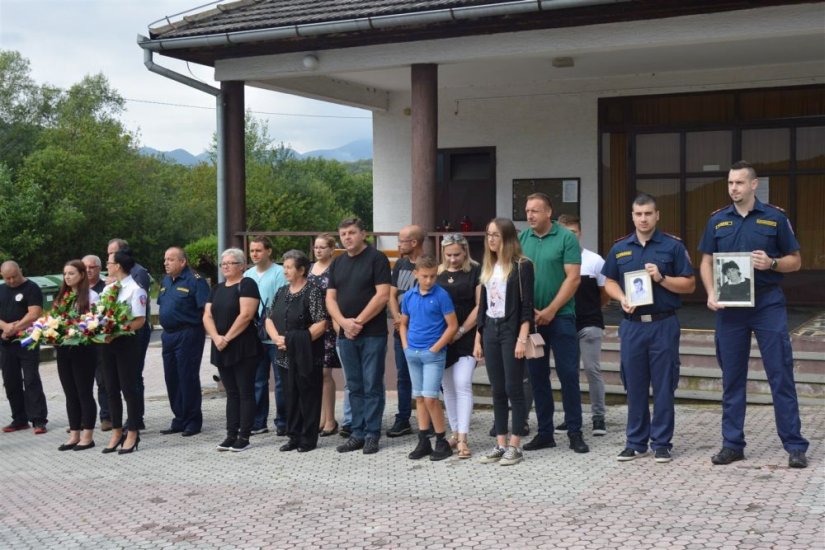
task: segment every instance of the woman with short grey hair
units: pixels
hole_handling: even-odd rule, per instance
[[[254,280],[244,277],[245,255],[239,248],[229,248],[221,254],[220,268],[225,280],[212,288],[204,310],[203,323],[207,334],[212,341],[211,362],[217,367],[226,391],[227,438],[216,447],[221,451],[243,451],[248,448],[250,433],[256,410],[255,393],[255,378],[257,365],[263,350],[253,322],[257,313],[260,297],[257,284]]]

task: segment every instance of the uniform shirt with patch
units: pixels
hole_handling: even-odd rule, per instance
[[[129,305],[132,317],[145,317],[147,308],[147,291],[140,287],[136,281],[130,276],[128,276],[120,281],[121,287],[119,291],[117,301]],[[107,285],[104,290],[105,293],[114,283]]]
[[[158,299],[160,323],[165,330],[172,330],[189,326],[201,326],[204,308],[210,292],[209,286],[204,279],[194,272],[186,265],[181,273],[174,278],[170,275],[166,275],[162,281]]]
[[[778,207],[763,203],[756,198],[753,209],[743,217],[737,212],[733,204],[717,211],[711,215],[699,246],[700,252],[710,255],[717,252],[751,252],[762,249],[771,259],[797,252],[801,248],[787,217]],[[755,270],[755,287],[777,286],[783,279],[783,274],[772,270]]]

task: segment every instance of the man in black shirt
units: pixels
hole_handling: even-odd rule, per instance
[[[385,401],[384,375],[388,330],[385,310],[389,299],[391,276],[388,259],[384,254],[365,243],[366,234],[363,222],[357,218],[348,218],[339,223],[339,237],[347,253],[335,259],[330,268],[329,284],[326,296],[326,306],[331,317],[340,327],[338,347],[348,389],[352,411],[352,432],[350,438],[337,448],[338,452],[349,452],[363,449],[364,454],[377,453]]]
[[[0,272],[5,284],[0,285],[0,363],[2,367],[2,377],[12,414],[12,423],[2,428],[3,432],[12,432],[28,428],[31,420],[36,435],[46,433],[47,415],[47,405],[39,372],[39,348],[29,350],[14,341],[18,333],[28,328],[42,313],[42,293],[38,285],[25,278],[17,263],[13,261],[6,261],[0,267]]]

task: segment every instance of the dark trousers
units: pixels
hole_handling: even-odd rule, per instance
[[[112,424],[114,429],[123,429],[123,405],[121,399],[121,393],[126,403],[127,416],[133,421],[127,428],[134,431],[142,429],[144,425],[135,423],[134,419],[142,418],[140,411],[139,398],[137,394],[137,381],[139,363],[140,343],[137,335],[116,337],[111,343],[101,346],[104,359],[104,379],[108,396]]]
[[[412,411],[412,384],[410,376],[408,364],[404,352],[400,335],[396,334],[393,336],[394,346],[395,361],[397,372],[397,381],[398,411],[395,416],[396,420],[409,421]]]
[[[557,375],[560,381],[565,420],[569,433],[580,433],[582,426],[582,412],[579,376],[579,345],[574,316],[557,316],[549,324],[535,327],[547,344],[545,357],[527,360],[527,365],[535,403],[539,434],[548,437],[554,434],[553,416],[555,407],[550,379],[550,348],[552,351]]]
[[[150,341],[152,328],[151,323],[151,319],[147,317],[146,322],[143,327],[136,332],[135,336],[139,342],[138,353],[138,361],[136,366],[135,387],[135,393],[137,401],[137,407],[134,418],[138,419],[135,429],[145,429],[144,416],[145,408],[144,395],[145,389],[143,375],[145,364],[145,358]],[[127,419],[127,428],[130,423],[129,419]],[[128,418],[132,418],[131,413]]]
[[[19,343],[15,342],[10,345],[0,344],[0,363],[5,390],[11,409],[13,425],[18,426],[26,424],[30,421],[36,426],[47,424],[47,405],[39,372],[39,349],[29,350],[21,347]]]
[[[257,364],[259,360],[259,356],[252,356],[243,359],[236,364],[218,367],[219,373],[226,392],[226,403],[227,433],[229,437],[249,438],[256,410],[255,393],[255,378]]]
[[[60,346],[56,348],[58,374],[66,399],[66,407],[70,430],[95,429],[97,408],[94,398],[94,382],[97,363],[97,348],[88,344],[83,346]]]
[[[202,325],[180,328],[173,332],[164,331],[161,336],[164,373],[170,406],[174,416],[170,426],[172,430],[199,432],[202,427],[202,397],[200,379],[200,368],[205,339],[205,331]]]
[[[317,444],[322,399],[323,373],[322,368],[314,368],[309,376],[299,376],[295,369],[278,368],[281,379],[287,381],[285,395],[286,400],[287,430],[290,440],[295,442],[302,447],[315,448]]]
[[[95,350],[96,362],[95,381],[97,385],[97,402],[99,410],[99,417],[101,421],[107,420],[111,420],[108,403],[108,396],[105,385],[104,376],[104,365],[103,354],[99,346],[92,346]]]
[[[274,420],[275,428],[286,429],[286,415],[285,398],[283,394],[283,387],[287,381],[281,378],[277,367],[274,362],[278,350],[274,344],[263,344],[264,354],[260,357],[256,372],[255,388],[256,408],[256,414],[253,423],[253,429],[267,428],[270,401],[269,396],[269,374],[271,369],[274,377],[274,397],[276,414]]]
[[[512,435],[523,436],[527,412],[523,387],[525,359],[515,359],[515,347],[517,335],[517,327],[514,322],[499,322],[495,319],[487,318],[482,335],[483,348],[486,367],[492,390],[494,411],[494,426],[497,435],[506,435],[508,431],[508,399],[512,414]]]

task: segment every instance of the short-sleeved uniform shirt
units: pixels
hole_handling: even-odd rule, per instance
[[[447,291],[437,285],[433,286],[426,294],[422,294],[418,285],[417,285],[405,293],[401,303],[401,310],[402,314],[409,317],[407,340],[408,348],[416,350],[425,350],[430,348],[440,339],[447,327],[445,316],[455,311],[454,305]]]
[[[210,292],[209,286],[203,278],[186,266],[177,277],[166,275],[162,281],[158,299],[160,323],[165,330],[172,330],[193,326],[201,326],[204,308]]]
[[[577,331],[583,328],[593,326],[604,329],[604,324],[601,303],[601,289],[605,284],[605,277],[601,272],[605,262],[601,256],[587,249],[582,249],[581,253],[582,259],[580,279],[580,285],[575,294],[575,307]]]
[[[149,294],[152,280],[148,270],[136,262],[130,272],[130,275],[137,285],[145,291],[147,295]],[[151,304],[147,299],[145,316],[151,315]],[[151,329],[151,323],[147,323],[146,326]]]
[[[211,305],[211,314],[218,334],[226,334],[240,314],[240,298],[252,298],[260,301],[258,287],[254,280],[243,277],[239,283],[229,286],[224,282],[213,287],[207,300]],[[218,351],[213,341],[211,348],[211,363],[219,367],[228,366],[239,363],[243,359],[258,355],[262,349],[256,333],[254,323],[250,322],[246,329],[239,335],[232,339],[224,350]]]
[[[524,254],[532,260],[535,269],[534,290],[534,300],[535,308],[541,310],[550,304],[558,292],[566,277],[564,268],[565,264],[582,264],[580,244],[574,234],[554,221],[549,232],[545,235],[540,237],[531,229],[523,230],[518,237]],[[575,315],[575,298],[571,297],[569,301],[560,308],[556,315]]]
[[[29,306],[38,306],[42,307],[43,297],[39,286],[30,280],[26,279],[23,283],[14,288],[10,287],[6,284],[0,285],[0,320],[7,322],[13,322],[18,321],[27,315]],[[19,347],[19,342],[14,342],[13,338],[9,340],[0,340],[3,345],[14,345]]]
[[[800,245],[795,236],[789,220],[782,210],[772,205],[764,203],[756,199],[753,209],[744,217],[740,216],[733,205],[720,209],[711,215],[699,246],[700,252],[711,255],[716,252],[750,252],[762,249],[770,258],[777,258],[800,250]],[[783,278],[783,274],[772,270],[755,270],[755,288],[779,285]]]
[[[118,293],[117,301],[128,304],[130,308],[131,317],[145,317],[147,314],[147,304],[148,300],[146,290],[140,287],[131,275],[120,281],[121,287]],[[104,287],[104,293],[115,284],[113,283]]]
[[[631,289],[624,289],[624,274],[632,271],[643,270],[646,263],[655,263],[663,276],[690,276],[694,273],[688,253],[680,239],[662,232],[656,229],[647,244],[643,246],[635,232],[616,241],[605,259],[605,264],[602,270],[603,275],[617,282],[627,295]],[[637,307],[633,314],[643,315],[673,311],[681,306],[681,299],[679,295],[668,290],[659,284],[652,284],[654,304]]]
[[[353,257],[346,253],[337,257],[330,266],[329,289],[335,289],[337,294],[336,299],[340,310],[344,318],[355,318],[360,314],[376,293],[376,285],[391,284],[391,273],[388,259],[384,254],[368,244],[360,253]],[[378,314],[365,324],[359,336],[384,336],[388,334],[386,315]],[[344,338],[343,328],[338,336]]]

